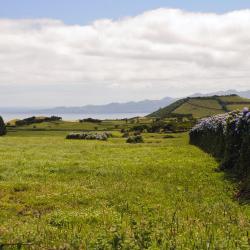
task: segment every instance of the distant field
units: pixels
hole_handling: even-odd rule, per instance
[[[120,130],[123,128],[128,128],[132,127],[137,124],[148,124],[152,123],[152,119],[148,118],[146,118],[140,117],[142,118],[138,118],[127,120],[129,121],[123,120],[104,120],[100,123],[96,123],[86,122],[81,123],[78,121],[65,121],[45,122],[32,124],[14,127],[9,127],[9,131],[21,131],[19,130],[28,131],[82,131],[97,130],[101,131],[106,130]],[[10,122],[10,125],[15,125],[13,119],[13,122]]]
[[[6,137],[0,138],[0,244],[17,244],[10,246],[19,250],[22,242],[24,249],[60,249],[113,249],[249,249],[250,215],[250,205],[240,204],[233,198],[237,187],[223,172],[216,171],[218,164],[212,157],[195,147],[188,144],[187,134],[175,134],[173,139],[164,139],[165,134],[144,134],[145,143],[138,145],[127,145],[119,132],[114,132],[115,137],[106,142],[64,140],[67,131],[25,131],[10,132]]]
[[[236,95],[237,96],[220,96],[219,99],[225,102],[249,102],[250,104],[250,99],[241,97]]]
[[[193,114],[194,117],[197,118],[206,116],[210,116],[215,114],[224,113],[224,111],[217,100],[204,100],[195,99],[188,101],[175,110],[174,111],[173,113],[176,114]]]
[[[232,111],[236,110],[240,110],[240,111],[244,109],[246,107],[250,108],[250,102],[248,106],[248,104],[241,104],[227,105],[228,110]]]
[[[178,115],[191,115],[195,118],[201,118],[210,116],[235,110],[241,110],[245,107],[250,107],[250,99],[240,97],[240,96],[233,95],[231,96],[223,96],[201,97],[185,98],[177,101],[164,108],[160,109],[152,114],[148,115],[148,117],[155,117],[164,118],[173,116]]]

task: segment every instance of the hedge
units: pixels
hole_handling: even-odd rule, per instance
[[[7,131],[6,132],[6,127],[3,119],[0,115],[0,136],[1,136],[5,135]]]
[[[250,198],[250,112],[246,107],[242,112],[236,111],[214,116],[200,120],[190,132],[190,144],[198,146],[205,151],[210,153],[221,160],[221,169],[225,170],[229,170],[236,174],[243,183],[242,193]]]

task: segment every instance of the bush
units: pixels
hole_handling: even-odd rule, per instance
[[[149,126],[147,125],[135,125],[137,126],[133,126],[130,130],[130,131],[134,131],[139,132],[141,133],[145,131],[146,133],[149,129]]]
[[[246,192],[250,196],[250,126],[250,113],[246,107],[242,112],[237,111],[215,116],[201,120],[190,132],[190,143],[198,146],[221,160],[221,169],[228,169],[237,175],[244,183],[243,189],[247,190]]]
[[[124,138],[128,138],[130,134],[129,133],[128,131],[127,131],[123,133],[122,137]]]
[[[33,124],[38,123],[49,122],[53,122],[62,120],[62,118],[60,117],[55,116],[47,117],[39,117],[31,116],[33,117],[26,118],[22,120],[17,120],[16,122],[16,126],[21,126]]]
[[[135,136],[141,135],[141,132],[140,131],[136,131],[132,134]]]
[[[6,127],[2,117],[0,115],[0,136],[1,136],[5,135],[7,131],[6,132]]]
[[[108,132],[103,132],[105,133],[72,133],[66,136],[66,139],[70,139],[83,140],[100,140],[104,141],[108,140],[108,138],[112,137],[112,134]]]
[[[86,119],[79,120],[80,123],[86,122],[95,123],[101,123],[102,121],[102,120],[90,118],[86,118]]]
[[[126,142],[129,143],[143,143],[144,141],[142,136],[140,135],[136,135],[138,136],[130,136],[127,140]]]

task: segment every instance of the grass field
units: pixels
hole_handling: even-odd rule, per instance
[[[228,105],[228,107],[227,105],[228,110],[232,111],[237,110],[241,111],[246,107],[248,107],[250,110],[250,102],[249,105],[245,104]]]
[[[222,108],[219,104],[217,100],[213,100],[193,99],[192,101],[192,99],[185,103],[175,110],[174,109],[174,114],[191,114],[196,118],[214,115],[215,114],[224,113],[224,112]]]
[[[100,130],[98,131],[115,130],[119,131],[123,128],[129,129],[130,128],[136,125],[143,124],[149,124],[153,123],[151,118],[138,117],[136,118],[126,120],[128,121],[122,120],[104,120],[99,123],[85,122],[80,123],[79,121],[63,121],[45,122],[19,126],[14,126],[14,119],[13,122],[9,122],[10,126],[9,125],[8,129],[10,132],[14,132],[22,130],[23,131],[33,131],[31,132],[38,131],[93,131]]]
[[[106,142],[64,140],[66,132],[62,131],[19,131],[10,133],[5,137],[0,138],[0,244],[5,249],[195,249],[249,249],[250,217],[250,204],[241,204],[234,199],[237,186],[222,172],[216,171],[218,164],[215,159],[195,147],[188,144],[187,134],[175,134],[173,139],[165,139],[163,134],[144,134],[145,143],[137,145],[127,144],[117,131],[115,137]]]
[[[192,114],[194,118],[198,118],[209,117],[209,116],[227,112],[235,110],[241,110],[245,107],[250,107],[250,99],[245,98],[235,95],[231,95],[227,96],[221,96],[201,97],[185,98],[177,101],[164,108],[160,109],[152,114],[148,115],[148,117],[158,117],[163,118],[170,117],[177,114],[182,115]]]

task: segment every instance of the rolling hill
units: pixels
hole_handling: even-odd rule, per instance
[[[236,110],[241,110],[245,107],[250,107],[250,99],[244,98],[237,95],[220,96],[200,97],[188,97],[177,101],[164,108],[158,110],[147,116],[151,117],[155,117],[164,118],[172,116],[185,115],[191,115],[195,118],[200,118],[231,111]]]

